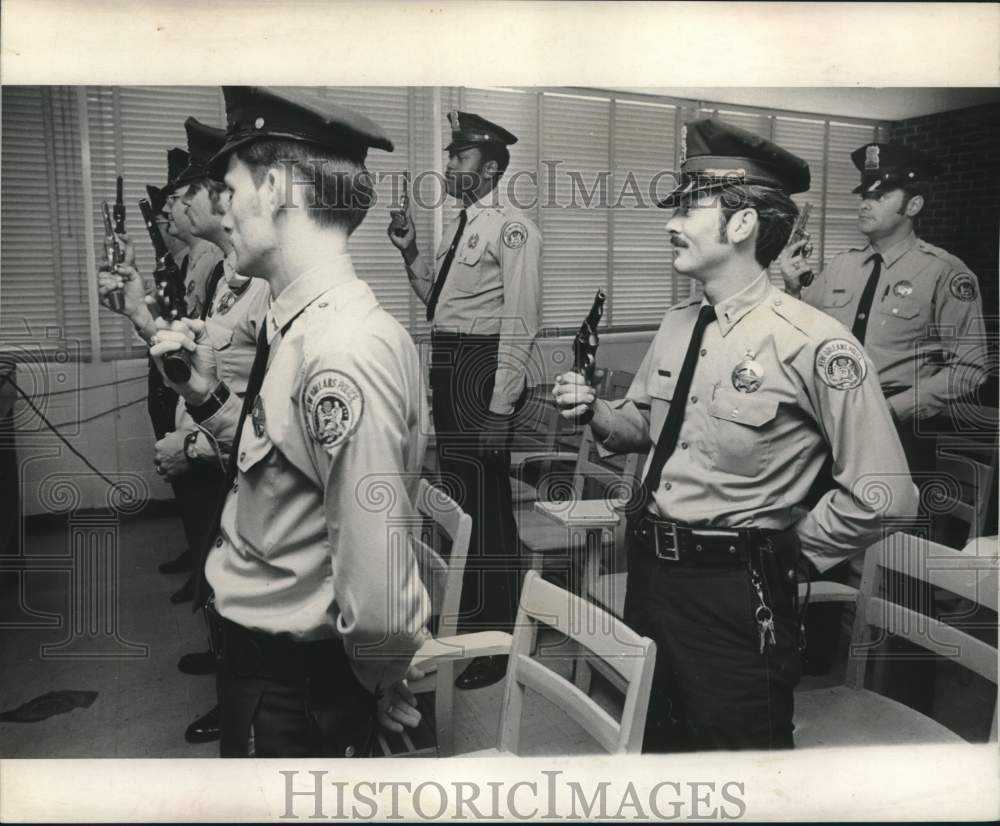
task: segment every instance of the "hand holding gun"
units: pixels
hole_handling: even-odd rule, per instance
[[[117,193],[113,216],[107,202],[102,202],[102,213],[105,235],[105,248],[107,257],[108,269],[114,274],[116,265],[123,263],[125,258],[124,251],[118,240],[116,233],[125,234],[125,210],[122,198],[123,190],[123,179],[119,176],[117,180]],[[124,295],[122,289],[118,288],[107,293],[106,298],[108,305],[114,312],[122,313],[124,309]]]
[[[389,211],[391,220],[390,229],[391,234],[397,236],[403,236],[407,233],[409,222],[409,173],[404,171],[403,178],[402,191],[398,209]]]
[[[809,233],[805,230],[810,217],[812,205],[807,202],[803,206],[789,236],[789,241],[777,260],[788,292],[798,297],[802,287],[808,287],[813,281],[815,274],[811,266],[806,260],[812,252]]]
[[[154,299],[160,315],[166,322],[172,322],[186,315],[185,291],[181,271],[167,248],[159,228],[156,224],[151,204],[147,199],[140,199],[139,206],[156,255],[156,264],[153,276],[155,284]],[[186,383],[191,375],[190,352],[182,349],[166,354],[163,359],[164,371],[171,380],[180,383]]]
[[[598,326],[603,313],[606,294],[603,289],[598,289],[592,306],[573,341],[574,371],[583,376],[587,384],[592,386],[595,378],[596,362],[596,353],[599,345]],[[593,416],[593,410],[589,409],[578,418],[579,423],[587,424]]]

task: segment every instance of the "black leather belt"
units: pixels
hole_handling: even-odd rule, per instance
[[[658,560],[681,565],[731,565],[751,561],[753,551],[767,547],[767,538],[779,532],[755,528],[721,529],[694,528],[675,522],[643,515],[628,529],[634,540],[653,550]]]
[[[332,665],[349,668],[341,639],[334,638],[311,641],[304,641],[247,628],[220,616],[211,602],[206,607],[215,653],[226,660],[227,667],[236,674],[292,681],[304,678],[318,668],[327,669]]]

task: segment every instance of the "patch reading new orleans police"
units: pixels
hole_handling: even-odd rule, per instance
[[[977,286],[975,278],[971,274],[963,273],[954,276],[951,280],[949,286],[951,292],[957,299],[970,302],[976,300],[977,296]]]
[[[309,380],[303,393],[302,406],[309,436],[329,452],[349,439],[359,425],[364,407],[363,395],[355,381],[340,371],[326,370],[318,373]]]
[[[867,365],[863,352],[854,344],[844,339],[832,339],[822,344],[816,353],[815,368],[818,375],[823,382],[834,389],[849,390],[858,387],[867,376]]]
[[[511,222],[505,226],[502,236],[504,244],[511,249],[515,249],[519,248],[525,243],[527,235],[527,230],[525,225],[520,222]]]

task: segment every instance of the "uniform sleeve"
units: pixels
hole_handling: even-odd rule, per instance
[[[854,338],[831,338],[814,350],[805,349],[796,364],[805,386],[805,393],[833,457],[832,473],[835,485],[796,526],[804,551],[821,572],[862,550],[882,537],[885,520],[911,517],[917,510],[917,494],[910,476],[905,456],[879,385],[876,371]]]
[[[224,453],[231,452],[243,404],[242,398],[232,391],[224,404],[215,412],[206,418],[200,420],[196,419],[196,423],[213,436]]]
[[[500,234],[499,244],[500,264],[504,298],[498,353],[498,367],[495,377],[493,393],[489,408],[492,413],[511,414],[525,386],[527,368],[531,355],[532,345],[540,326],[541,291],[540,268],[542,240],[538,229],[528,221],[512,220],[504,224]]]
[[[411,486],[403,451],[410,437],[411,407],[419,401],[409,399],[402,364],[385,344],[361,341],[349,352],[329,353],[307,370],[301,404],[311,457],[324,486],[324,506],[328,531],[332,580],[337,612],[337,626],[358,679],[373,693],[403,678],[412,657],[424,639],[430,609],[413,550],[414,514],[410,497]]]
[[[889,403],[898,418],[905,422],[915,419],[926,419],[943,412],[951,400],[964,396],[975,390],[989,378],[984,349],[986,338],[982,301],[977,278],[963,267],[949,267],[936,286],[934,319],[940,344],[943,363],[943,368],[929,377],[918,377],[915,386],[890,398]]]
[[[620,400],[608,402],[613,414],[611,428],[607,436],[597,444],[598,455],[605,457],[610,455],[645,451],[649,449],[652,443],[649,431],[649,422],[651,398],[648,393],[648,377],[652,362],[652,355],[656,346],[657,336],[644,356],[626,396]]]
[[[410,265],[404,265],[412,288],[423,303],[427,304],[433,286],[434,276],[434,258],[420,252]]]

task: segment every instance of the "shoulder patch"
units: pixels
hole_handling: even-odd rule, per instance
[[[302,409],[309,436],[329,453],[349,439],[356,430],[361,420],[364,408],[363,394],[355,381],[343,372],[335,370],[323,370],[315,374],[305,383],[302,395]]]
[[[816,351],[815,364],[816,373],[823,382],[832,388],[840,390],[849,390],[857,388],[864,380],[867,374],[867,364],[864,354],[858,346],[845,339],[832,339],[823,343]]]
[[[969,273],[960,273],[953,276],[949,283],[949,288],[952,295],[959,300],[969,302],[976,300],[978,296],[978,288],[976,278]]]
[[[519,249],[526,241],[528,232],[525,224],[519,221],[513,221],[506,224],[503,229],[502,238],[504,245],[512,249]]]

